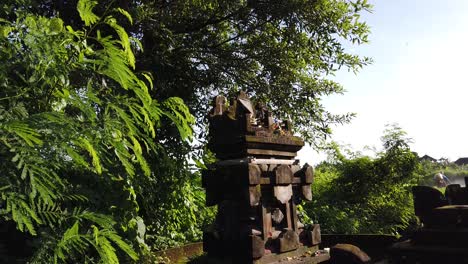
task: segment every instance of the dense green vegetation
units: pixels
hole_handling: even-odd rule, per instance
[[[22,249],[18,256],[4,253],[4,248],[0,247],[0,262],[63,263],[155,263],[153,251],[201,239],[201,228],[212,220],[214,212],[204,206],[204,193],[201,187],[199,170],[214,159],[204,149],[206,137],[206,115],[212,95],[220,93],[228,95],[244,90],[273,109],[276,116],[290,118],[307,141],[318,146],[331,133],[331,124],[349,122],[352,114],[332,115],[321,104],[321,97],[343,91],[342,86],[326,78],[342,67],[356,71],[371,61],[345,51],[345,43],[366,44],[369,28],[360,19],[360,13],[371,8],[365,1],[304,0],[286,1],[169,1],[5,0],[0,4],[0,170],[0,229],[16,240],[10,246]],[[324,232],[343,233],[401,233],[410,228],[415,220],[412,210],[411,184],[430,183],[435,172],[442,170],[451,178],[468,174],[464,168],[430,163],[420,164],[403,131],[393,126],[383,136],[383,151],[374,158],[358,155],[346,156],[335,146],[332,159],[317,166],[313,202],[303,207],[313,221],[321,223]]]
[[[411,186],[417,184],[421,179],[421,167],[417,155],[409,149],[409,140],[402,129],[396,126],[391,126],[386,130],[382,139],[383,151],[377,154],[376,159],[356,154],[346,158],[336,146],[331,160],[317,166],[315,181],[313,187],[314,201],[304,207],[312,219],[322,224],[325,233],[344,233],[348,234],[367,233],[394,234],[404,231],[416,221],[413,211],[411,191]]]
[[[95,8],[99,12],[114,8],[126,10],[133,18],[133,23],[126,21],[125,17],[116,17],[122,26],[142,43],[143,49],[136,52],[137,69],[153,73],[155,89],[149,91],[153,98],[160,99],[176,96],[182,98],[199,122],[199,139],[205,139],[204,119],[213,95],[221,93],[230,96],[241,90],[248,92],[254,99],[264,101],[281,118],[290,118],[310,143],[317,143],[330,133],[330,125],[349,121],[351,114],[335,115],[328,112],[321,104],[321,98],[328,95],[343,92],[342,86],[328,78],[339,69],[358,70],[372,60],[349,53],[347,47],[368,42],[369,28],[360,18],[361,13],[368,11],[371,7],[366,0],[339,1],[327,0],[264,1],[258,0],[185,0],[181,1],[145,0],[101,0]],[[20,8],[32,13],[48,17],[59,16],[67,25],[82,26],[75,8],[77,0],[5,0],[0,7],[0,17],[14,18],[14,10]],[[172,137],[174,132],[163,127],[165,137]],[[166,145],[172,152],[181,145],[172,143],[177,146]]]
[[[464,183],[464,177],[468,175],[466,167],[447,162],[440,163],[420,160],[417,154],[411,151],[409,145],[411,141],[403,130],[396,125],[392,125],[385,130],[382,138],[383,150],[373,158],[348,151],[346,155],[341,153],[345,152],[336,145],[332,146],[329,160],[320,164],[316,168],[315,181],[313,185],[314,201],[304,206],[309,218],[315,222],[322,223],[321,227],[325,233],[353,234],[385,234],[404,235],[417,227],[417,220],[414,214],[411,187],[415,185],[425,185],[435,187],[434,177],[436,173],[442,172],[454,183]],[[440,191],[445,192],[442,187]]]
[[[321,97],[343,91],[342,86],[326,78],[342,67],[355,71],[372,61],[349,53],[344,48],[345,43],[366,44],[369,28],[360,19],[360,13],[371,8],[365,1],[304,0],[290,1],[168,1],[4,0],[0,5],[0,165],[0,229],[16,240],[10,246],[22,249],[18,256],[4,253],[4,248],[0,247],[0,262],[63,263],[155,263],[154,251],[201,239],[201,228],[212,220],[215,211],[204,206],[204,193],[201,187],[199,169],[214,160],[204,148],[206,137],[206,115],[212,95],[220,93],[231,95],[242,89],[270,106],[276,116],[290,118],[307,141],[318,146],[331,133],[331,124],[348,122],[353,114],[332,115],[321,104]],[[402,233],[414,224],[410,186],[420,183],[430,184],[435,173],[441,170],[451,179],[468,174],[466,170],[452,165],[421,163],[409,147],[409,140],[399,127],[389,127],[382,139],[384,149],[375,159],[357,154],[344,155],[336,145],[331,159],[317,166],[313,202],[303,206],[310,219],[321,224],[325,233]]]
[[[138,253],[148,249],[144,242],[145,226],[139,210],[146,209],[138,199],[155,178],[158,170],[153,170],[146,157],[151,154],[162,158],[167,155],[158,141],[158,131],[163,121],[170,122],[178,129],[182,141],[190,137],[193,118],[180,98],[169,98],[163,101],[157,101],[151,98],[152,79],[148,73],[134,73],[135,59],[131,44],[136,44],[117,22],[115,16],[122,16],[131,21],[129,14],[121,9],[110,9],[100,15],[93,12],[94,2],[79,1],[76,9],[85,25],[79,28],[65,25],[60,18],[48,18],[35,15],[21,9],[16,9],[16,19],[11,21],[1,19],[0,52],[0,86],[0,155],[2,159],[0,185],[0,215],[2,223],[14,222],[19,231],[31,234],[30,245],[33,254],[27,257],[34,263],[56,263],[61,262],[86,263],[117,263],[119,259],[135,260],[139,258]],[[105,34],[101,29],[114,30],[114,36]],[[8,258],[1,262],[12,262]]]
[[[214,212],[205,208],[198,169],[210,160],[203,149],[206,136],[205,117],[211,96],[218,93],[231,94],[243,89],[270,106],[278,117],[290,117],[308,141],[317,144],[330,133],[330,124],[348,122],[351,114],[332,115],[320,103],[323,96],[344,91],[341,86],[325,77],[343,67],[355,71],[371,61],[346,52],[344,45],[366,43],[369,29],[360,19],[360,13],[370,8],[366,1],[301,0],[295,1],[168,1],[4,0],[0,5],[0,138],[1,174],[0,225],[15,227],[24,234],[25,259],[40,263],[64,262],[83,263],[130,261],[152,262],[149,252],[201,238],[200,227],[209,222]],[[189,142],[196,119],[196,141]]]

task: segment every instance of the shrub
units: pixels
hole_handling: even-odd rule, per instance
[[[314,198],[313,202],[304,206],[315,221],[321,223],[323,231],[329,233],[345,233],[350,234],[365,233],[398,234],[411,226],[416,220],[414,214],[410,187],[419,181],[420,164],[417,157],[409,148],[409,140],[400,128],[393,126],[386,130],[382,138],[384,151],[378,154],[377,158],[355,155],[351,158],[347,158],[340,153],[339,149],[335,149],[336,153],[333,162],[325,162],[318,165],[316,169],[315,181],[313,186]]]

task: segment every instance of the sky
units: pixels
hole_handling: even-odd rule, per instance
[[[355,151],[362,151],[365,146],[380,148],[382,135],[386,124],[397,123],[413,141],[411,148],[421,156],[426,154],[436,158],[444,157],[454,161],[460,157],[468,157],[468,121],[465,117],[468,113],[468,68],[466,64],[468,60],[468,0],[375,0],[370,2],[374,7],[372,13],[363,13],[362,18],[371,28],[370,43],[364,45],[348,47],[348,51],[373,58],[373,64],[365,67],[356,75],[352,72],[342,71],[332,78],[341,83],[347,92],[343,95],[333,95],[323,99],[323,103],[330,112],[338,114],[352,112],[357,115],[351,123],[334,128],[333,140],[348,146]],[[324,153],[319,153],[306,146],[299,154],[299,159],[312,164],[316,164],[325,158]]]

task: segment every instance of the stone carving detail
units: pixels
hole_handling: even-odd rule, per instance
[[[302,201],[312,199],[311,185],[313,181],[313,168],[307,164],[301,167],[295,157],[304,144],[302,139],[293,135],[290,122],[286,120],[282,121],[274,118],[265,105],[260,103],[253,104],[246,94],[242,92],[235,98],[231,100],[228,106],[226,97],[216,96],[213,101],[213,107],[209,114],[209,148],[216,154],[218,161],[203,171],[203,185],[206,190],[206,205],[218,205],[218,212],[215,222],[210,230],[204,232],[204,249],[209,255],[236,259],[242,263],[269,263],[277,260],[272,256],[281,256],[281,253],[298,250],[302,247],[309,247],[310,251],[317,250],[320,239],[320,225],[307,228],[302,224],[298,216],[296,205]]]

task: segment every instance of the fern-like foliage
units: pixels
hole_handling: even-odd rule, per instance
[[[80,16],[85,23],[86,27],[94,24],[100,19],[97,15],[93,13],[93,8],[99,3],[96,1],[88,0],[90,1],[78,1],[77,7],[78,13],[79,11]]]
[[[139,207],[136,196],[137,179],[142,175],[149,177],[154,173],[146,158],[148,154],[158,152],[157,133],[162,118],[169,118],[178,129],[182,138],[190,139],[194,120],[184,103],[179,98],[171,98],[163,102],[153,101],[149,91],[153,88],[151,75],[135,73],[135,57],[132,50],[132,42],[125,29],[119,24],[115,14],[132,22],[131,16],[123,9],[109,7],[107,13],[99,14],[93,10],[99,3],[91,0],[78,0],[77,12],[85,24],[84,28],[77,29],[66,25],[58,18],[47,18],[19,12],[15,21],[0,20],[0,129],[0,174],[0,221],[15,221],[18,230],[34,235],[39,242],[30,263],[81,263],[85,262],[118,263],[123,259],[135,262],[138,258],[138,247],[144,244],[142,237],[135,235],[142,225],[136,225]]]

